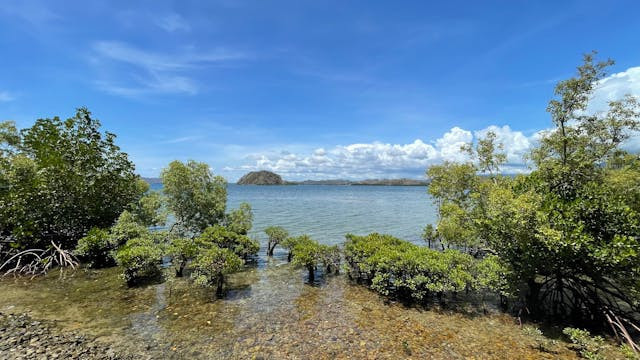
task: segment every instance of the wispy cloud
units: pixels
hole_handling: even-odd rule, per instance
[[[9,102],[15,100],[15,96],[12,94],[6,91],[0,91],[0,102]]]
[[[176,32],[180,31],[187,32],[191,30],[191,26],[183,17],[176,13],[160,17],[156,19],[156,24],[161,28],[168,32]]]
[[[120,79],[114,72],[109,74],[109,79],[117,78],[121,81],[103,80],[96,82],[99,88],[111,93],[126,96],[137,96],[154,93],[193,94],[198,93],[198,87],[191,72],[200,68],[248,58],[247,54],[222,48],[199,52],[192,49],[182,49],[175,53],[162,53],[139,48],[123,42],[113,41],[100,41],[93,44],[93,64],[101,68],[106,68],[108,64],[119,65],[126,65],[130,67]]]
[[[179,137],[163,141],[164,144],[174,144],[178,143],[191,142],[203,139],[205,137],[201,136],[182,136],[184,137]]]
[[[47,2],[26,0],[5,0],[0,7],[0,14],[4,13],[12,17],[26,22],[33,26],[41,27],[44,23],[62,18],[56,13],[46,6]]]

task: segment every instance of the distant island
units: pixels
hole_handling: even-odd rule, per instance
[[[396,179],[375,179],[357,180],[359,181],[341,179],[321,180],[287,181],[283,180],[281,176],[273,172],[264,170],[260,171],[250,172],[241,177],[237,184],[240,185],[374,185],[397,186],[424,186],[428,185],[428,180],[421,180],[404,178]]]
[[[258,171],[250,172],[246,174],[239,179],[237,183],[239,185],[281,185],[285,184],[281,176],[275,173],[268,171]]]

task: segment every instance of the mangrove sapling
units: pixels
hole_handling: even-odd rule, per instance
[[[301,238],[302,237],[286,237],[280,244],[284,249],[288,250],[287,261],[291,263],[293,256],[293,249],[297,243]]]
[[[268,237],[267,252],[267,256],[273,256],[274,250],[276,246],[286,239],[289,235],[287,231],[283,227],[277,226],[268,226],[264,231]]]
[[[302,267],[306,269],[308,273],[308,280],[310,284],[315,280],[315,271],[319,263],[322,259],[323,247],[316,241],[312,239],[307,235],[303,235],[296,238],[295,244],[292,250],[293,255],[292,264],[297,267]]]
[[[125,209],[119,216],[115,224],[110,229],[111,242],[117,247],[124,245],[128,240],[136,238],[146,237],[150,235],[150,232],[147,226],[139,223],[133,213]]]
[[[228,214],[226,214],[224,224],[229,230],[238,234],[243,235],[247,235],[252,227],[253,217],[253,213],[250,204],[244,202],[240,204],[239,208],[232,211]]]
[[[337,245],[331,246],[325,245],[321,245],[321,260],[325,268],[326,273],[329,274],[334,271],[335,275],[339,273],[341,258],[341,254],[340,249]]]
[[[163,253],[161,246],[155,242],[150,236],[129,239],[126,244],[117,251],[116,256],[116,260],[119,266],[123,267],[123,276],[129,286],[135,285],[141,282],[159,277],[161,274],[161,270],[160,266]]]
[[[236,233],[221,225],[214,225],[205,229],[200,236],[196,238],[197,243],[204,246],[213,245],[231,250],[238,256],[244,260],[247,260],[257,254],[259,250],[259,242],[247,236]]]
[[[168,255],[171,256],[176,273],[176,277],[182,277],[185,269],[189,261],[190,261],[198,255],[199,248],[195,240],[188,238],[172,238],[168,247]]]
[[[98,268],[114,266],[116,262],[114,257],[114,253],[116,246],[112,238],[107,230],[96,228],[92,228],[87,235],[79,240],[76,248],[74,254],[82,259],[83,261],[88,263],[89,267]]]
[[[423,230],[422,237],[421,235],[422,238],[427,244],[430,249],[432,248],[432,244],[434,244],[438,237],[437,231],[433,225],[432,224],[428,224]]]
[[[242,267],[244,263],[242,259],[236,255],[233,251],[225,248],[220,248],[214,245],[200,250],[198,254],[191,264],[191,267],[193,271],[191,275],[196,284],[203,286],[210,286],[215,287],[217,295],[222,295],[226,275],[239,271]]]

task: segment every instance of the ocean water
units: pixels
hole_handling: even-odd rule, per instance
[[[251,204],[254,214],[254,223],[250,235],[257,237],[262,243],[267,239],[263,229],[272,225],[282,226],[292,235],[308,234],[313,238],[325,244],[338,244],[343,243],[345,234],[350,233],[362,235],[374,232],[385,233],[414,242],[421,242],[420,237],[423,227],[436,221],[435,207],[424,186],[353,186],[317,185],[255,186],[244,186],[228,184],[228,210],[235,208],[243,201]],[[162,185],[153,185],[154,190],[160,190]]]

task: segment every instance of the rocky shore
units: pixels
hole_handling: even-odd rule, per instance
[[[51,322],[35,320],[27,314],[9,314],[0,312],[0,359],[95,359],[104,360],[127,359],[133,358],[118,353],[111,347],[77,333],[63,331]]]

